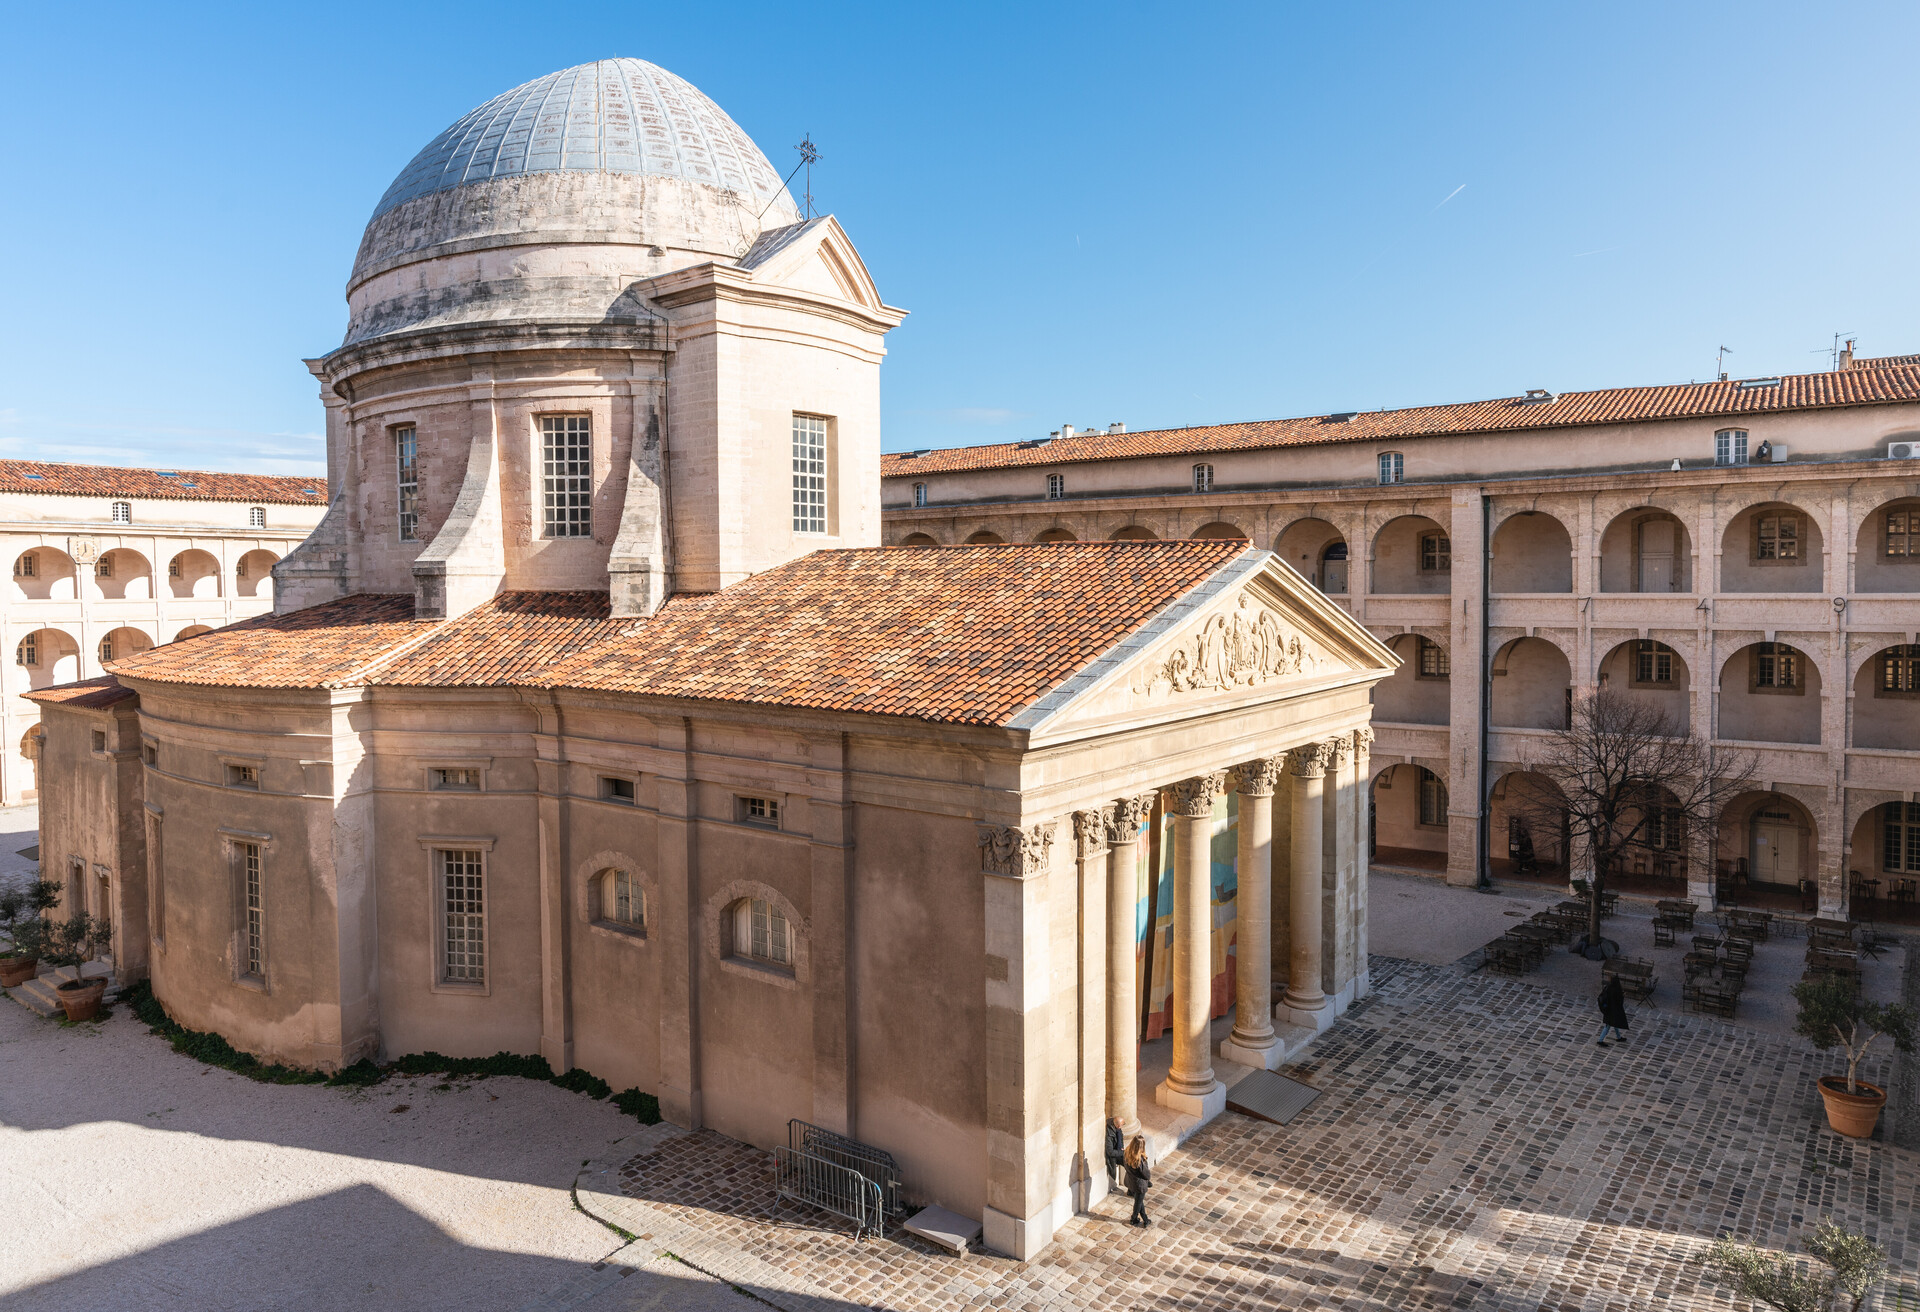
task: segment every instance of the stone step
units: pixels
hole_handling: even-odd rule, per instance
[[[27,982],[10,990],[12,997],[23,1005],[43,1016],[63,1016],[64,1011],[58,1000],[55,988],[58,981],[50,977],[42,977]]]

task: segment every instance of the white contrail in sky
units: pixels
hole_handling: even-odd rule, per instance
[[[1465,189],[1466,184],[1460,184],[1441,201],[1436,205],[1431,213],[1443,206]]]

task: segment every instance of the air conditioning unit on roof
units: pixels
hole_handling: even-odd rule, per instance
[[[1905,440],[1890,442],[1887,453],[1889,459],[1920,459],[1920,441]]]

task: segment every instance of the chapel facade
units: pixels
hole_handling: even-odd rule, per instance
[[[763,156],[711,100],[642,60],[607,60],[543,77],[474,110],[421,152],[379,203],[351,275],[346,342],[310,365],[327,406],[330,507],[316,531],[275,568],[275,613],[113,661],[102,678],[40,690],[43,863],[112,891],[115,972],[147,979],[174,1018],[262,1057],[325,1070],[426,1049],[463,1056],[525,1051],[657,1094],[667,1118],[773,1147],[797,1117],[892,1152],[915,1199],[980,1219],[989,1246],[1026,1258],[1106,1185],[1097,1163],[1107,1114],[1174,1139],[1222,1109],[1224,1065],[1277,1067],[1367,990],[1364,806],[1371,690],[1397,659],[1330,599],[1264,549],[1222,540],[896,550],[880,546],[878,376],[885,332],[897,323],[836,220],[799,214]]]

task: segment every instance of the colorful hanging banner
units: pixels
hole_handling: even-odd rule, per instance
[[[1159,842],[1158,880],[1155,888],[1148,856],[1155,830],[1143,835],[1141,856],[1138,862],[1140,890],[1136,934],[1139,993],[1146,1001],[1141,1041],[1155,1040],[1169,1029],[1172,1019],[1172,958],[1174,866],[1173,826],[1163,814],[1156,830]],[[1237,927],[1237,794],[1229,793],[1215,800],[1212,822],[1210,874],[1211,931],[1210,936],[1211,992],[1209,1014],[1213,1017],[1225,1016],[1233,1009]]]

